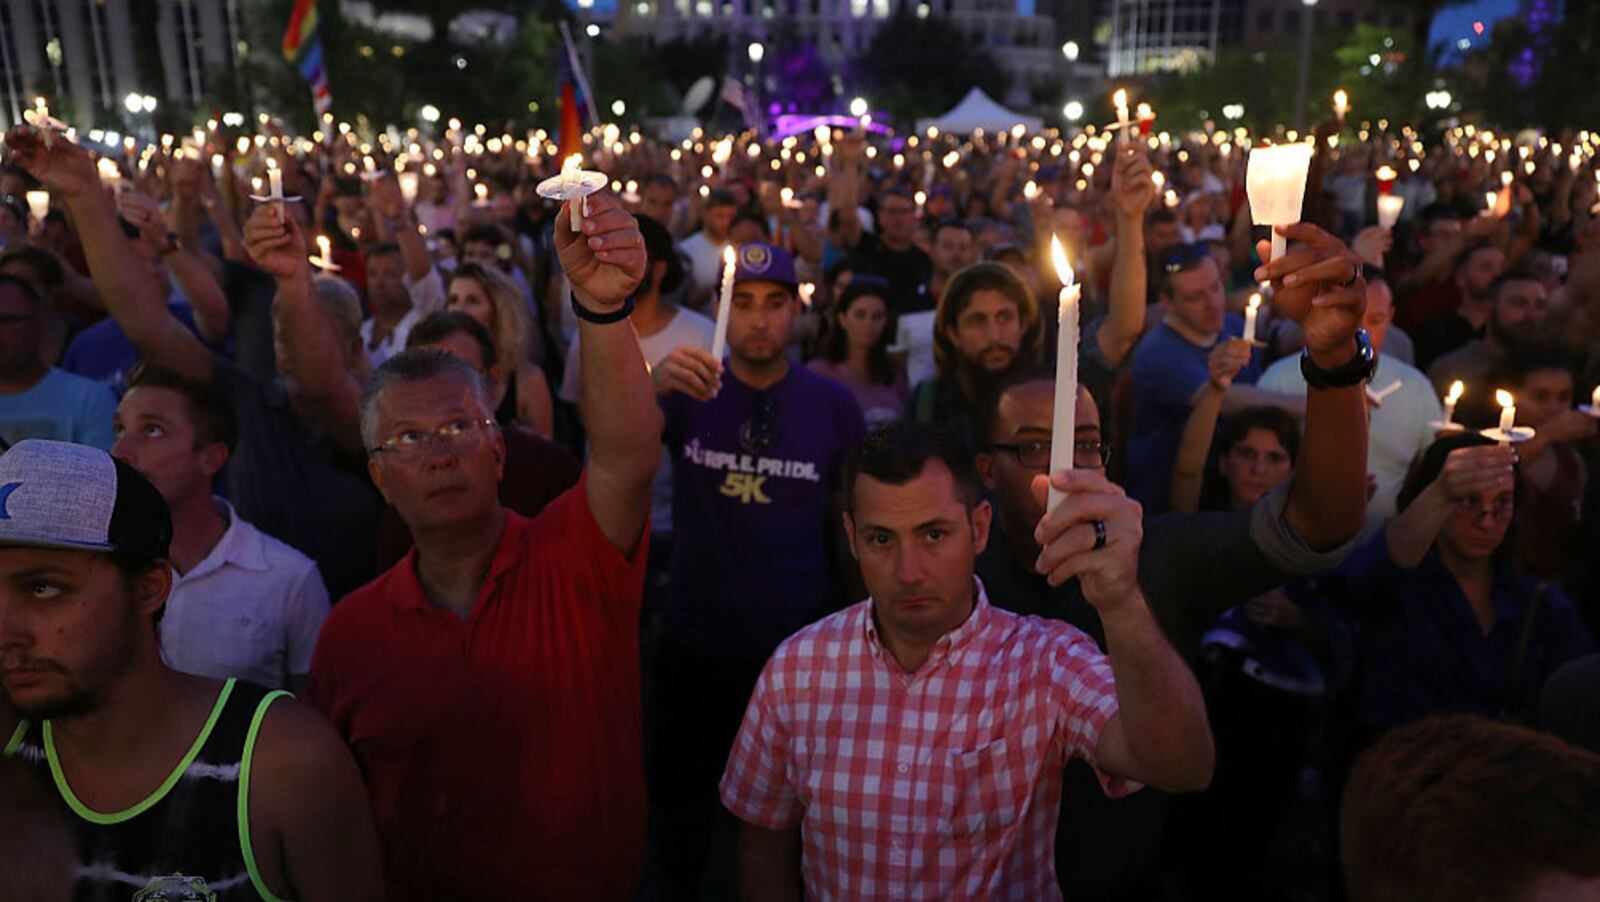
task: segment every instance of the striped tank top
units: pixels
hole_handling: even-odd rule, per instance
[[[257,734],[268,707],[285,693],[230,679],[222,687],[208,719],[186,754],[162,784],[147,798],[122,812],[93,812],[76,797],[59,763],[49,721],[20,723],[2,752],[23,762],[55,789],[78,856],[75,876],[76,902],[233,902],[237,900],[275,900],[257,872],[249,831],[248,808],[251,760]]]

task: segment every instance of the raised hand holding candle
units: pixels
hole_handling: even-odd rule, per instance
[[[297,196],[290,196],[286,197],[283,193],[283,174],[275,159],[269,157],[266,162],[269,181],[269,195],[252,194],[250,199],[260,202],[269,202],[274,204],[278,213],[280,223],[287,222],[283,205],[287,202],[297,202],[301,199]]]
[[[1254,345],[1256,339],[1257,320],[1262,298],[1260,292],[1251,293],[1246,310],[1246,315],[1243,336],[1243,340]]]
[[[318,248],[318,256],[310,258],[309,262],[325,273],[335,273],[340,271],[341,267],[334,263],[331,256],[331,241],[327,235],[317,235],[316,240]]]
[[[1247,192],[1253,220],[1257,225],[1284,226],[1299,222],[1313,147],[1307,142],[1254,148],[1250,153],[1247,165]],[[1282,257],[1286,250],[1286,239],[1273,228],[1271,234],[1271,252],[1267,263]]]
[[[1079,301],[1081,286],[1075,284],[1075,276],[1059,237],[1052,235],[1051,252],[1053,265],[1063,286],[1058,297],[1058,338],[1050,463],[1050,474],[1073,468],[1075,445],[1079,315]],[[1048,490],[1047,511],[1054,511],[1066,496],[1052,485]]]
[[[720,363],[725,353],[728,327],[736,271],[737,251],[731,244],[726,247],[723,255],[724,267],[716,318],[712,353],[713,359]]]
[[[541,197],[571,202],[569,219],[572,232],[581,231],[582,218],[586,215],[586,198],[593,193],[604,188],[610,180],[604,173],[581,169],[581,155],[573,154],[565,160],[560,174],[544,180],[535,189]]]

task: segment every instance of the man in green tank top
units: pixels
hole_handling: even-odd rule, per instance
[[[162,663],[158,621],[173,579],[166,559],[172,529],[168,510],[156,489],[132,468],[97,449],[59,442],[23,441],[0,457],[0,753],[25,765],[61,810],[77,861],[61,879],[79,900],[161,898],[175,886],[204,899],[364,900],[381,898],[376,834],[355,762],[330,725],[286,694],[230,679],[225,682],[180,674]],[[27,851],[0,846],[0,874],[25,863],[6,860]]]

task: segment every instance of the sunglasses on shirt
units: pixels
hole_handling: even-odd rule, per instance
[[[774,437],[774,426],[773,419],[775,404],[771,395],[764,393],[756,397],[750,418],[740,428],[740,444],[747,454],[759,455],[764,452],[770,445]]]

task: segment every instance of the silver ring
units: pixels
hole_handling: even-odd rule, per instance
[[[1091,523],[1095,532],[1095,539],[1093,550],[1101,550],[1105,548],[1107,544],[1107,531],[1105,522],[1102,520],[1092,520]]]

